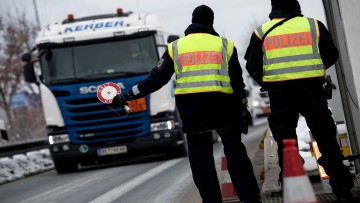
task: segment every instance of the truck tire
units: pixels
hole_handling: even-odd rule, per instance
[[[54,161],[55,168],[56,170],[59,174],[64,173],[74,172],[77,171],[78,167],[78,163],[71,161]]]

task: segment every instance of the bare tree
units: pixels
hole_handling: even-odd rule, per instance
[[[30,51],[38,29],[32,22],[28,21],[24,13],[23,14],[14,16],[7,14],[7,18],[0,18],[0,42],[3,44],[0,44],[0,107],[3,108],[6,114],[8,123],[10,127],[9,129],[10,135],[10,141],[14,141],[16,138],[10,134],[17,134],[16,130],[13,128],[15,122],[11,107],[11,102],[12,98],[21,88],[21,86],[26,85],[23,81],[23,71],[21,57],[23,53]]]
[[[244,45],[245,49],[243,49],[239,51],[239,55],[243,57],[245,55],[247,46],[249,45],[250,39],[255,29],[262,25],[265,21],[266,23],[266,19],[259,19],[254,16],[252,16],[252,20],[247,26],[243,28],[243,32],[247,33],[247,36],[243,38],[240,40],[240,44]]]
[[[252,35],[255,29],[262,25],[265,21],[266,23],[266,19],[259,19],[254,16],[252,16],[252,20],[250,23],[243,27],[243,32],[246,33],[246,37],[244,37],[239,40],[240,47],[238,50],[239,61],[243,69],[243,73],[247,75],[248,75],[248,73],[245,67],[246,67],[246,62],[244,58],[245,55]]]

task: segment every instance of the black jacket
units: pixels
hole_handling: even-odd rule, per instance
[[[255,33],[253,33],[248,47],[245,56],[245,60],[247,60],[246,68],[253,79],[266,89],[277,88],[290,88],[294,86],[306,86],[321,85],[325,82],[323,77],[302,79],[297,80],[266,83],[262,83],[263,71],[263,57],[262,46],[261,41]],[[333,65],[338,60],[339,54],[337,49],[330,34],[327,29],[321,21],[318,21],[320,35],[319,42],[319,46],[321,57],[326,69]],[[271,13],[270,16],[271,19],[276,18],[285,18],[291,16],[303,16],[299,13],[289,12],[278,10]],[[292,23],[289,21],[285,23]]]
[[[175,96],[177,106],[182,122],[184,132],[202,132],[226,127],[232,125],[234,122],[239,123],[241,118],[239,113],[242,107],[242,103],[241,100],[246,97],[245,90],[244,91],[245,85],[242,76],[242,70],[238,60],[236,48],[234,48],[234,52],[230,59],[228,68],[232,86],[235,94],[226,94],[218,92],[202,93],[196,93],[180,95]],[[159,89],[169,81],[174,73],[174,63],[167,50],[163,55],[157,67],[154,67],[150,75],[145,79],[139,83],[137,87],[140,92],[136,97],[137,98],[147,95]],[[207,33],[218,36],[213,27],[206,26],[201,24],[192,24],[185,30],[185,35],[196,33]]]

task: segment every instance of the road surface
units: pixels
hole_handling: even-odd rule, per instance
[[[62,174],[58,174],[53,170],[0,186],[0,202],[5,203],[108,203],[112,202],[121,203],[140,203],[144,202],[151,203],[201,203],[201,199],[193,182],[189,165],[188,158],[167,159],[162,157],[155,157],[151,159],[138,161],[131,163],[106,165],[106,166],[86,168],[74,173]],[[253,162],[255,173],[261,186],[261,182],[259,175],[263,166],[263,150],[259,148],[259,144],[267,127],[267,123],[263,122],[258,125],[250,127],[248,135],[243,135],[243,141],[247,148],[249,156]],[[220,168],[222,152],[222,146],[220,141],[214,145],[214,155],[219,177],[222,172]]]

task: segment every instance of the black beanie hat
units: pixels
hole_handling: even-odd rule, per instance
[[[273,11],[277,10],[292,11],[301,13],[301,8],[299,2],[296,0],[271,0],[272,10]]]
[[[192,23],[198,23],[210,26],[212,26],[214,21],[214,14],[213,10],[209,7],[205,5],[201,5],[197,7],[196,7],[193,12],[192,15]]]

